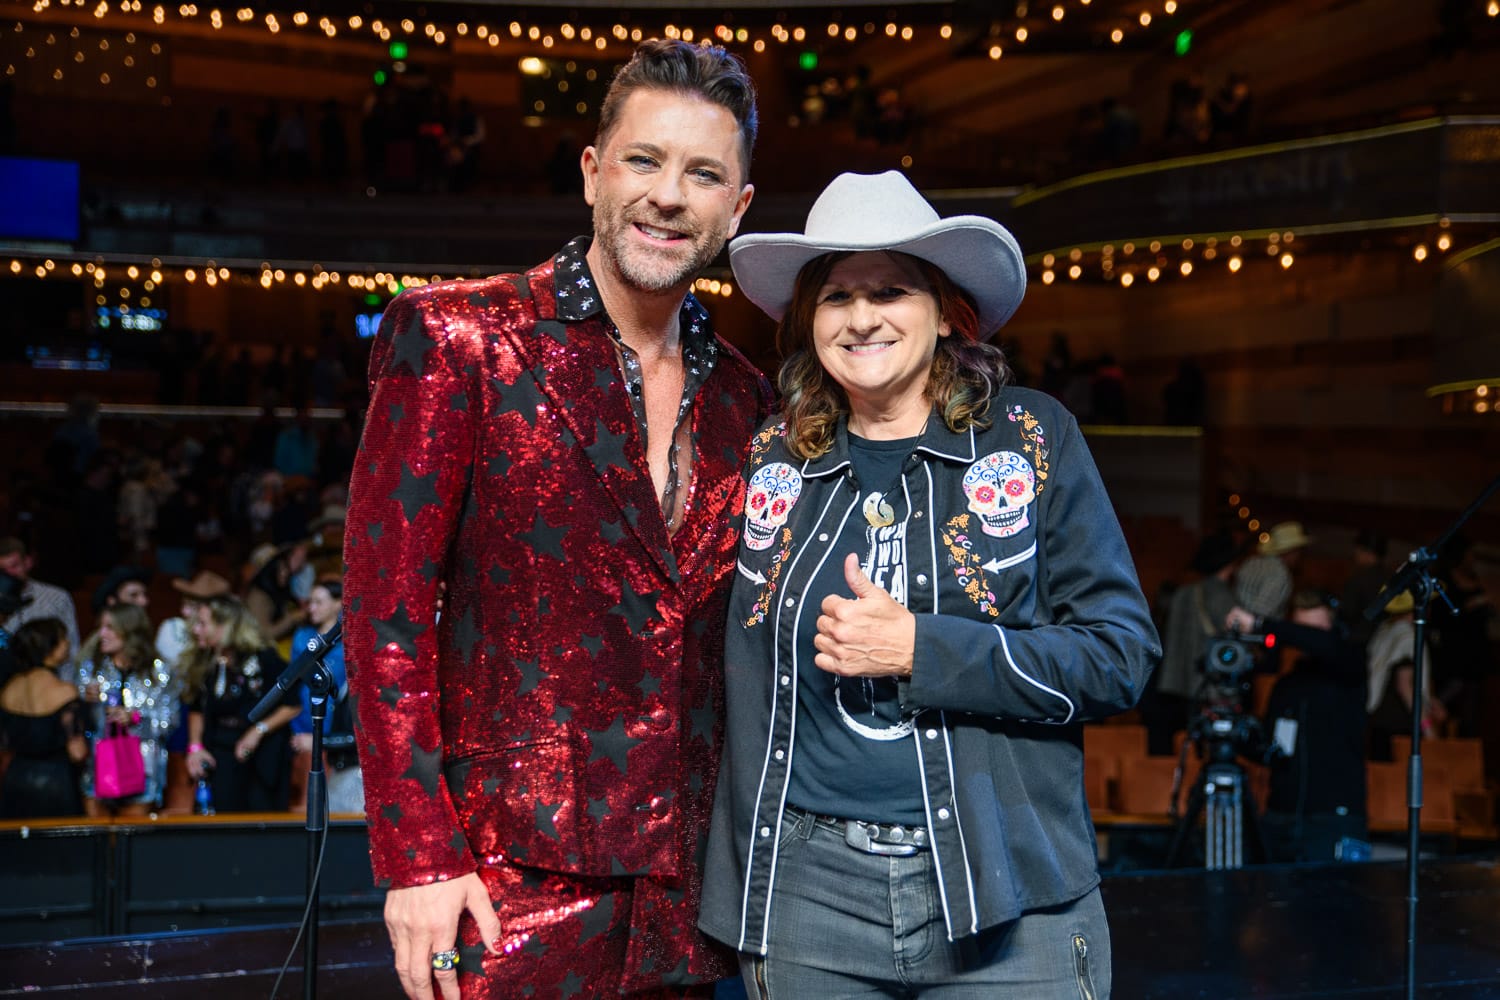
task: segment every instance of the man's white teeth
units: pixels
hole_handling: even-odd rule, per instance
[[[674,231],[661,229],[643,224],[638,224],[641,231],[647,235],[657,239],[672,239],[678,235]]]

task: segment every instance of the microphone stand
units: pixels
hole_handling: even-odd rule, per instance
[[[1424,654],[1428,604],[1435,595],[1442,597],[1452,613],[1458,612],[1433,575],[1432,568],[1440,553],[1460,528],[1500,487],[1498,475],[1431,546],[1418,548],[1394,574],[1364,613],[1367,620],[1376,621],[1390,601],[1404,591],[1411,591],[1414,603],[1414,629],[1412,658],[1411,749],[1407,773],[1408,798],[1405,993],[1407,1000],[1416,1000],[1416,933],[1419,892],[1418,875],[1420,856],[1420,815],[1423,803],[1423,771],[1421,755],[1422,720],[1424,700]]]
[[[326,781],[322,749],[324,723],[327,717],[330,693],[335,689],[334,679],[323,661],[342,637],[342,616],[327,632],[314,635],[248,715],[253,724],[276,708],[285,692],[300,682],[305,682],[308,688],[312,723],[312,754],[308,779],[305,824],[307,835],[306,928],[304,941],[303,1000],[315,1000],[319,915],[319,866],[328,820]]]

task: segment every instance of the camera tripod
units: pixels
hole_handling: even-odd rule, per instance
[[[1264,849],[1259,826],[1259,816],[1244,767],[1236,758],[1233,744],[1209,738],[1208,757],[1191,786],[1186,810],[1177,821],[1166,861],[1167,868],[1176,867],[1183,846],[1201,816],[1204,821],[1204,867],[1209,870],[1236,869],[1244,865],[1247,843],[1256,860],[1264,860]],[[1179,764],[1179,783],[1189,746],[1195,741],[1185,739]],[[1174,783],[1171,806],[1175,812],[1180,784]]]

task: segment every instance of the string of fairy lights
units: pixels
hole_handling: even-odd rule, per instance
[[[1299,244],[1295,232],[1289,229],[1251,235],[1235,234],[1226,236],[1184,237],[1172,248],[1159,239],[1107,243],[1092,248],[1074,247],[1066,251],[1049,251],[1034,258],[1040,269],[1037,277],[1048,287],[1059,280],[1078,281],[1087,277],[1129,288],[1139,281],[1154,283],[1166,278],[1187,278],[1221,268],[1230,275],[1240,275],[1251,262],[1266,258],[1282,271],[1291,271],[1306,240]],[[1417,264],[1439,259],[1456,246],[1449,218],[1437,219],[1435,234],[1424,235],[1411,245],[1410,254]]]
[[[268,290],[285,286],[317,292],[335,290],[394,296],[405,289],[451,279],[483,276],[481,270],[447,273],[385,270],[376,266],[355,264],[332,267],[306,262],[219,262],[213,259],[114,258],[98,255],[54,253],[13,253],[2,274],[12,278],[73,280],[93,283],[98,306],[135,304],[146,309],[159,288],[174,283],[204,287],[255,286]],[[1217,274],[1237,276],[1256,266],[1269,266],[1277,272],[1290,272],[1307,243],[1290,229],[1249,236],[1186,238],[1170,247],[1157,239],[1043,253],[1032,258],[1033,279],[1048,287],[1063,281],[1100,281],[1128,289],[1138,282],[1149,283]],[[1448,218],[1439,219],[1434,231],[1411,244],[1410,255],[1417,264],[1439,261],[1456,246]],[[735,293],[732,281],[705,275],[695,281],[696,294],[728,299]]]
[[[479,277],[482,273],[400,273],[355,265],[339,270],[317,264],[261,262],[257,265],[240,262],[221,263],[215,260],[112,259],[97,255],[86,256],[52,255],[12,255],[5,273],[11,278],[72,280],[93,284],[97,306],[118,306],[127,314],[131,308],[152,308],[152,296],[171,283],[210,288],[254,285],[266,290],[289,286],[310,291],[347,290],[357,293],[395,296],[406,289],[450,279]],[[735,291],[731,282],[707,276],[696,279],[695,293],[729,299]]]
[[[144,28],[148,25],[205,24],[215,31],[240,29],[271,33],[316,32],[328,38],[368,35],[383,43],[421,41],[471,52],[498,47],[507,42],[534,43],[547,50],[559,46],[607,51],[613,46],[632,46],[647,37],[660,36],[692,42],[747,46],[758,54],[773,45],[851,42],[880,37],[908,42],[935,36],[948,41],[959,30],[952,24],[915,24],[886,19],[830,20],[826,23],[737,26],[723,22],[708,24],[628,24],[621,20],[595,24],[538,19],[520,13],[491,22],[481,20],[445,22],[407,17],[340,16],[229,5],[144,3],[140,0],[16,0],[36,14],[86,12],[98,21]],[[1011,43],[1022,46],[1042,32],[1088,10],[1093,0],[1062,0],[1034,5],[1022,0],[1006,12],[1005,27],[999,19],[991,23],[984,47],[990,59],[999,60]],[[1122,45],[1131,33],[1148,29],[1157,19],[1177,14],[1180,0],[1154,0],[1117,15],[1106,36],[1113,45]]]

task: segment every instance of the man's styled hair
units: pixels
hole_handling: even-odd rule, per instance
[[[595,145],[602,150],[616,124],[622,107],[631,94],[641,89],[670,91],[695,96],[724,108],[732,114],[740,127],[742,169],[747,178],[758,127],[755,88],[740,59],[718,46],[693,44],[671,39],[649,39],[639,45],[629,62],[618,68],[602,103]]]

